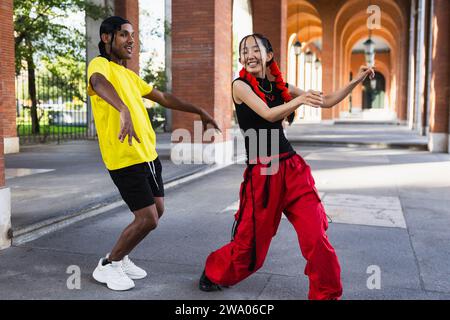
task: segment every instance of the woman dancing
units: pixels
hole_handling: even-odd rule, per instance
[[[294,111],[301,105],[307,105],[318,108],[330,108],[342,101],[351,91],[369,75],[374,77],[374,69],[365,66],[361,66],[359,75],[345,87],[325,97],[321,92],[311,91],[305,92],[294,86],[285,83],[274,59],[274,52],[268,39],[258,33],[243,38],[239,45],[240,62],[243,66],[239,78],[233,82],[232,93],[239,125],[244,134],[247,157],[247,167],[243,175],[244,179],[240,189],[240,205],[235,217],[231,242],[209,255],[202,275],[199,282],[199,288],[204,291],[220,290],[220,286],[232,286],[258,270],[263,265],[272,237],[276,234],[283,211],[296,230],[302,254],[307,261],[305,273],[309,278],[309,299],[341,299],[342,287],[338,258],[326,234],[328,223],[326,214],[311,174],[311,169],[301,156],[296,153],[284,135],[282,123],[286,116],[292,123]],[[275,81],[269,81],[267,74],[269,70]]]

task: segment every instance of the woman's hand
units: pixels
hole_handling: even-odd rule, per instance
[[[375,76],[375,72],[373,67],[365,66],[361,66],[359,70],[358,78],[360,82],[364,81],[367,76],[369,76],[370,79],[373,79]]]
[[[312,90],[308,90],[308,91],[299,96],[295,98],[300,106],[301,105],[307,105],[315,108],[319,108],[323,107],[324,102],[323,98],[323,94],[321,92]]]

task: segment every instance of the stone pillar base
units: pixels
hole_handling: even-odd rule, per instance
[[[171,143],[171,159],[173,163],[178,164],[229,164],[233,162],[234,155],[233,140],[228,140],[228,141],[213,143]]]
[[[428,148],[430,152],[436,153],[440,153],[449,152],[450,144],[449,139],[449,135],[445,133],[430,133],[429,136]]]
[[[9,188],[1,188],[0,191],[0,250],[5,249],[11,246],[10,230],[11,228],[11,197]]]
[[[19,144],[19,137],[5,137],[4,140],[4,154],[18,153],[20,149]]]
[[[450,133],[448,136],[448,144],[447,151],[450,155]]]

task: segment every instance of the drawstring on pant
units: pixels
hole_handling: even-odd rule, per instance
[[[250,178],[251,187],[252,199],[252,211],[253,231],[253,242],[251,256],[251,260],[248,271],[252,271],[255,269],[257,256],[256,245],[256,225],[255,208],[254,191],[252,178]]]
[[[149,168],[152,174],[153,179],[159,191],[159,185],[156,178],[156,169],[153,161],[148,163],[149,164]]]

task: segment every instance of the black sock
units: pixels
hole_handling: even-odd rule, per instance
[[[108,260],[110,259],[104,258],[102,262],[102,266],[104,266],[111,263],[112,262]]]

